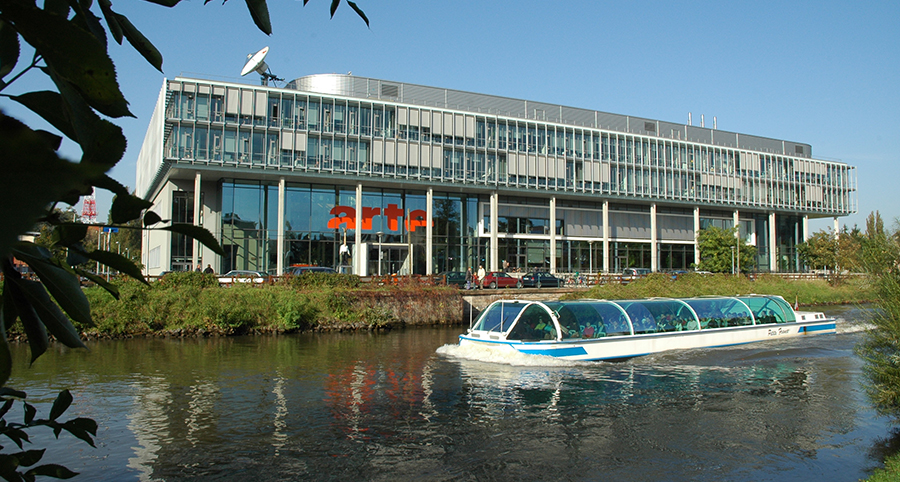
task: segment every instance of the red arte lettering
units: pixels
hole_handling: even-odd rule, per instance
[[[363,207],[362,216],[362,230],[371,230],[374,216],[381,214],[381,208]]]
[[[387,208],[385,209],[383,214],[387,216],[388,226],[388,230],[392,231],[396,231],[399,229],[398,222],[399,218],[402,218],[404,214],[403,210],[399,208],[397,204],[388,204]]]
[[[427,225],[426,215],[427,215],[426,211],[420,209],[410,211],[409,216],[410,219],[407,220],[407,230],[411,232],[415,231],[417,227],[426,227]]]
[[[338,229],[343,223],[347,229],[355,229],[355,223],[356,211],[354,208],[345,206],[336,206],[330,210],[330,214],[334,215],[335,217],[328,221],[327,227],[330,229]],[[371,226],[371,218],[369,223]]]
[[[327,222],[327,229],[338,229],[342,226],[349,230],[356,228],[356,208],[337,205],[329,211],[334,217]],[[387,228],[390,232],[399,230],[399,220],[404,217],[404,211],[395,204],[389,204],[383,213],[387,218]],[[414,231],[419,227],[427,226],[426,210],[417,209],[409,212],[409,219],[405,221],[405,227],[410,232]],[[372,207],[362,207],[362,230],[372,230],[374,217],[382,214],[381,208]]]

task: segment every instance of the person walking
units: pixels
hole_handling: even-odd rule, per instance
[[[214,271],[210,264],[207,264],[207,267],[205,268],[203,272],[206,274],[214,274]]]
[[[485,269],[484,269],[482,265],[479,265],[477,276],[476,284],[478,288],[483,289],[483,281],[486,275]]]
[[[467,270],[465,278],[466,282],[466,290],[468,290],[472,289],[473,283],[473,278],[474,276],[473,271],[471,267],[468,267]]]

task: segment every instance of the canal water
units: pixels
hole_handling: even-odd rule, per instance
[[[565,363],[528,356],[493,359],[485,352],[464,352],[454,345],[460,328],[417,328],[382,334],[320,334],[177,340],[132,340],[93,342],[89,351],[53,349],[29,368],[27,346],[15,346],[15,374],[9,385],[26,391],[45,417],[58,390],[70,388],[76,401],[63,418],[90,417],[100,423],[95,449],[64,433],[57,442],[48,431],[32,430],[33,448],[50,447],[44,461],[61,463],[82,474],[79,480],[344,480],[492,481],[547,480],[784,481],[859,480],[879,465],[884,454],[896,451],[899,439],[886,419],[875,415],[860,386],[862,362],[852,352],[867,324],[867,310],[843,306],[825,310],[839,317],[839,334],[769,341],[745,346],[666,353],[615,363]],[[14,421],[22,411],[6,417]]]

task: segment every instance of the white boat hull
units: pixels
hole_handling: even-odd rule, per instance
[[[818,334],[836,334],[835,319],[820,319],[815,321],[760,325],[673,332],[620,336],[613,336],[602,338],[529,341],[514,341],[493,339],[485,334],[464,334],[459,336],[460,346],[476,345],[505,350],[513,350],[527,354],[548,356],[565,359],[586,361],[623,359],[671,350],[703,348],[736,345],[789,337]]]

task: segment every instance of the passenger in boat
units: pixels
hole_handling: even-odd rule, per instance
[[[615,318],[606,321],[605,324],[607,336],[612,336],[619,335],[630,334],[630,329],[627,324],[625,320],[621,318]]]

